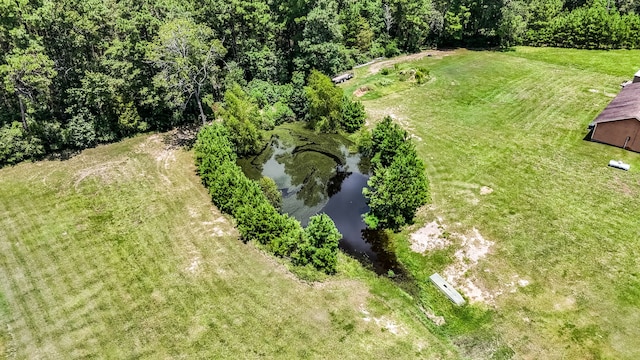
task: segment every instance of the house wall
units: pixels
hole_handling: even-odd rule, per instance
[[[616,121],[598,123],[592,135],[592,140],[619,147],[623,147],[628,136],[630,138],[625,149],[640,152],[640,122],[636,118]]]

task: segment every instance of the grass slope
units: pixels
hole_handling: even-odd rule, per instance
[[[47,161],[0,169],[0,349],[8,358],[153,358],[408,358],[457,357],[450,344],[431,334],[411,305],[411,301],[385,279],[378,279],[347,258],[340,258],[340,275],[314,286],[297,280],[284,266],[251,245],[240,242],[231,221],[211,206],[210,199],[194,172],[192,153],[166,146],[161,135],[148,135],[86,151],[66,162]]]
[[[425,222],[441,217],[449,232],[465,234],[476,228],[486,238],[495,242],[489,255],[472,270],[470,276],[479,287],[496,299],[492,303],[475,305],[492,313],[491,326],[520,359],[557,358],[601,358],[640,359],[640,237],[640,155],[584,140],[587,126],[619,90],[619,83],[632,77],[637,68],[640,51],[620,51],[612,52],[519,48],[509,53],[459,50],[440,59],[428,58],[400,65],[398,70],[421,66],[429,69],[433,79],[421,87],[398,81],[393,73],[386,76],[359,69],[353,82],[345,90],[351,92],[364,86],[373,90],[363,96],[365,107],[375,120],[390,113],[417,138],[418,150],[426,162],[434,204],[422,214],[420,221]],[[397,243],[398,254],[420,281],[435,271],[442,271],[450,263],[457,244],[447,251],[424,256],[408,250],[408,229]],[[423,289],[423,296],[436,312],[456,317],[430,290]],[[624,172],[606,167],[609,159],[619,159],[632,164],[632,172]],[[508,287],[515,279],[526,279],[530,285],[523,287]],[[489,186],[494,192],[482,195],[479,189]]]

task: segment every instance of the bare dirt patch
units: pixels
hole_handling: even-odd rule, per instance
[[[151,136],[137,147],[136,152],[148,154],[154,158],[158,164],[166,169],[168,169],[172,163],[176,162],[176,152],[178,148],[170,144],[167,144],[160,135],[156,134]],[[170,133],[175,133],[175,130]]]
[[[482,258],[486,257],[494,243],[485,239],[476,228],[473,228],[471,235],[460,235],[462,241],[461,248],[454,254],[455,262],[447,267],[444,271],[444,276],[446,280],[455,286],[465,294],[471,302],[480,302],[492,304],[494,295],[476,285],[477,281],[476,277],[470,275],[472,270]]]
[[[480,195],[486,195],[491,194],[494,190],[491,188],[487,186],[482,186],[480,189]]]
[[[411,244],[410,247],[414,252],[423,253],[426,251],[439,250],[447,247],[452,244],[447,238],[443,237],[444,233],[444,227],[436,221],[427,224],[415,232],[411,234],[410,239]]]
[[[361,86],[361,87],[354,91],[353,95],[358,98],[363,96],[368,92],[372,90],[370,87],[365,85],[366,86]]]
[[[370,66],[369,71],[371,74],[375,74],[383,68],[393,65],[397,63],[420,60],[425,57],[432,57],[438,59],[454,54],[455,50],[450,51],[434,50],[427,50],[419,53],[401,56],[391,59],[375,63]]]
[[[408,333],[406,329],[396,323],[396,322],[389,318],[384,316],[378,317],[374,317],[365,309],[361,307],[361,313],[365,316],[361,319],[366,322],[373,322],[382,329],[391,333],[395,335],[405,335]]]
[[[434,325],[441,326],[446,324],[445,318],[442,316],[438,316],[436,315],[432,312],[421,307],[420,308],[427,318],[436,324]]]

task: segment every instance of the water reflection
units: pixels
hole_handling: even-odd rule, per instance
[[[285,128],[287,132],[280,136],[273,136],[268,146],[257,156],[247,159],[239,159],[238,162],[248,176],[255,179],[265,176],[272,178],[283,195],[282,211],[296,218],[305,226],[311,216],[321,212],[327,213],[334,221],[343,238],[338,245],[344,252],[362,261],[378,273],[386,274],[388,270],[399,271],[394,253],[387,248],[388,240],[383,233],[367,229],[361,216],[369,210],[361,190],[367,185],[369,165],[368,160],[348,151],[349,141],[337,135],[318,135],[299,128]]]

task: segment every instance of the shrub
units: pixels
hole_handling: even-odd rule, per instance
[[[349,96],[344,96],[343,98],[342,119],[341,124],[343,129],[349,133],[352,133],[360,129],[365,122],[366,114],[364,107],[361,102],[357,101],[352,101]]]
[[[330,274],[335,273],[336,269],[338,243],[342,236],[329,216],[325,214],[319,214],[311,217],[308,225],[304,232],[305,243],[300,247],[298,260],[298,264],[303,265],[307,263],[311,263],[316,268]]]
[[[286,104],[281,102],[277,102],[273,105],[265,108],[264,113],[264,117],[269,118],[271,122],[275,125],[280,125],[284,123],[296,121],[296,117],[294,111]]]
[[[14,122],[9,126],[5,125],[0,130],[0,166],[7,164],[15,164],[27,159],[34,159],[43,155],[45,151],[40,139],[25,132],[20,122]]]
[[[398,48],[396,41],[394,40],[395,41],[390,41],[385,47],[385,56],[388,57],[392,57],[396,56],[400,54],[400,50]]]
[[[266,197],[269,202],[276,210],[280,211],[282,204],[282,195],[276,184],[274,180],[268,177],[262,177],[258,183],[263,193]]]
[[[386,78],[383,78],[377,82],[378,85],[383,86],[388,86],[392,84],[393,84],[394,81],[390,79]]]

